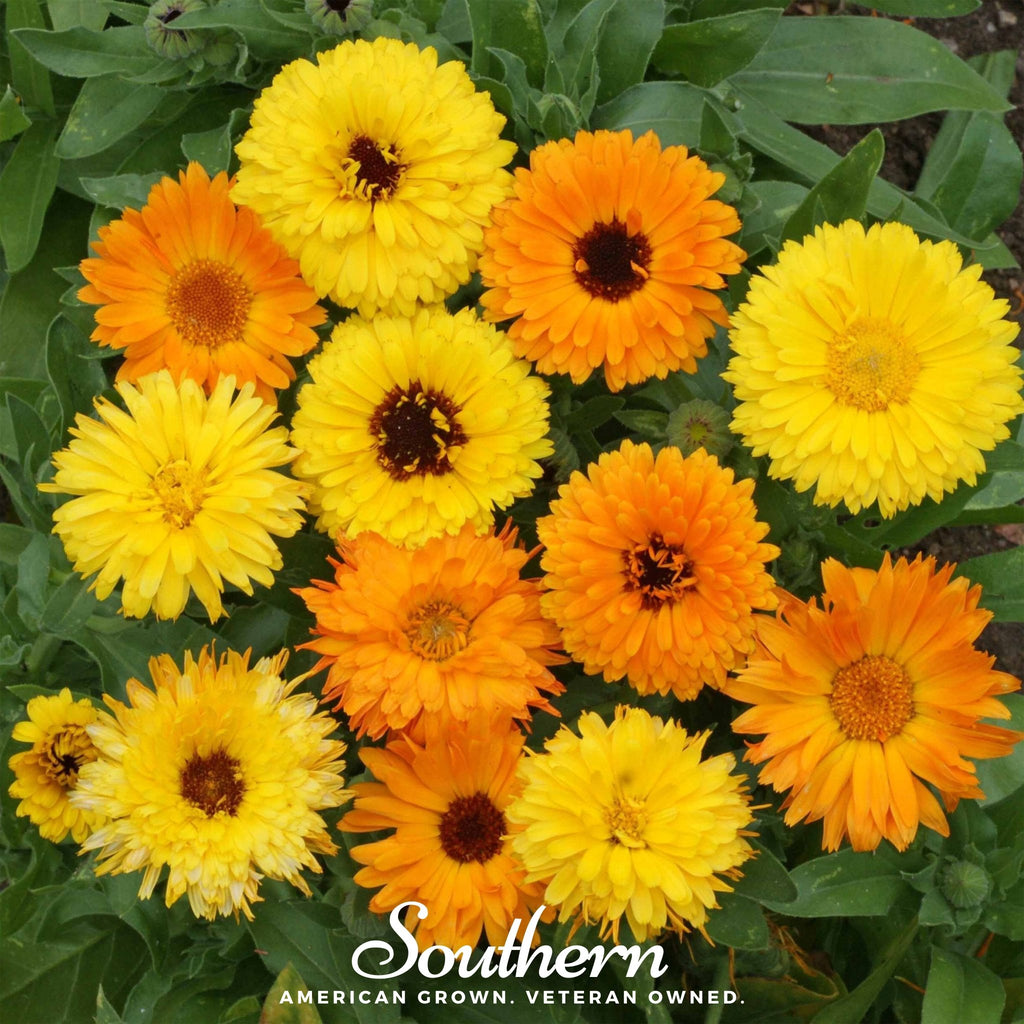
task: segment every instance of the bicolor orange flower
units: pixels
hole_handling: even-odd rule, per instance
[[[704,683],[718,685],[753,646],[753,609],[774,608],[773,580],[764,565],[779,554],[778,547],[763,542],[769,526],[757,521],[751,480],[735,482],[731,471],[701,449],[686,457],[676,448],[666,447],[655,456],[649,445],[626,441],[618,451],[602,455],[586,474],[575,472],[550,507],[552,514],[537,521],[538,536],[546,550],[541,560],[547,592],[541,600],[542,611],[559,625],[567,652],[591,673],[601,672],[608,682],[626,678],[641,694],[674,692],[683,701],[696,696]]]
[[[316,617],[316,638],[303,646],[322,655],[315,669],[329,669],[323,694],[349,716],[352,728],[375,739],[389,730],[409,729],[428,717],[465,721],[474,710],[485,709],[513,718],[528,719],[533,708],[555,713],[543,693],[558,694],[565,689],[546,667],[566,660],[553,652],[560,645],[556,628],[541,616],[539,581],[520,578],[520,571],[531,554],[515,542],[515,531],[507,528],[499,535],[477,536],[469,525],[457,535],[433,538],[417,551],[400,548],[371,532],[341,543],[333,582],[314,581],[311,587],[296,591]]]
[[[424,745],[402,734],[384,749],[364,748],[359,755],[378,781],[355,784],[355,803],[339,825],[343,832],[360,833],[394,829],[392,836],[354,848],[350,855],[364,867],[354,876],[357,883],[368,888],[383,887],[371,900],[369,909],[382,914],[411,899],[425,904],[430,914],[421,922],[412,907],[406,914],[406,927],[415,933],[420,949],[436,944],[450,947],[474,946],[483,932],[492,946],[504,942],[513,919],[527,920],[542,901],[543,885],[524,882],[524,870],[512,854],[504,810],[521,787],[515,776],[523,748],[523,735],[500,722],[480,717],[448,729],[430,728]]]
[[[274,402],[274,389],[287,387],[296,375],[289,359],[307,353],[318,341],[313,328],[327,316],[311,288],[300,279],[298,265],[261,225],[254,211],[235,207],[228,194],[233,183],[223,171],[211,180],[200,164],[192,162],[176,182],[168,176],[153,187],[142,210],[126,209],[122,217],[99,230],[99,241],[92,244],[97,256],[83,260],[79,267],[89,283],[77,293],[81,300],[99,305],[92,339],[101,345],[123,350],[125,358],[116,377],[130,382],[166,367],[178,381],[189,376],[211,391],[220,375],[234,375],[239,386],[251,380],[263,401]]]
[[[983,718],[1009,718],[1009,711],[995,696],[1019,689],[1020,680],[992,668],[994,659],[973,646],[992,614],[977,607],[982,589],[962,577],[952,580],[953,564],[937,570],[934,558],[892,561],[887,554],[879,571],[846,568],[832,558],[822,565],[825,592],[820,603],[786,597],[776,618],[758,617],[757,650],[741,673],[722,687],[730,696],[753,705],[732,724],[735,732],[767,734],[762,741],[750,744],[746,759],[761,765],[760,780],[786,795],[786,824],[824,819],[823,848],[835,851],[847,834],[855,850],[874,850],[884,838],[901,851],[912,842],[921,823],[945,836],[950,830],[933,788],[950,812],[961,798],[983,798],[971,759],[1006,756],[1024,734],[979,722]]]
[[[680,145],[663,148],[652,131],[636,139],[627,131],[578,132],[574,140],[551,141],[531,152],[529,169],[516,170],[515,196],[493,210],[494,226],[487,230],[479,268],[487,290],[480,300],[492,321],[517,318],[509,328],[518,355],[533,360],[542,373],[567,373],[579,384],[601,365],[611,391],[677,370],[696,371],[696,359],[707,353],[706,339],[729,322],[722,300],[713,292],[726,286],[722,275],[737,273],[746,253],[724,237],[741,227],[735,209],[710,197],[725,179]]]

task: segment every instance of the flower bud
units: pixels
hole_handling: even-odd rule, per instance
[[[174,29],[173,22],[182,15],[207,8],[204,0],[154,0],[143,24],[147,42],[154,51],[164,57],[179,60],[198,54],[204,50],[208,42],[208,34],[199,29]]]
[[[373,4],[372,0],[305,0],[305,9],[317,27],[325,33],[340,36],[352,35],[364,29],[371,20]]]
[[[699,448],[703,448],[709,453],[721,459],[728,453],[733,444],[733,436],[729,429],[730,415],[719,406],[707,400],[698,399],[685,403],[672,412],[668,420],[667,433],[668,442],[681,449],[684,455],[690,455]]]
[[[963,909],[978,907],[988,896],[992,887],[992,880],[984,868],[969,861],[952,860],[941,870],[939,888],[943,895],[954,907]]]

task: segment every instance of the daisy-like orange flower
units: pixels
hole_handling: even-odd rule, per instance
[[[364,748],[359,754],[377,781],[354,784],[355,803],[339,825],[343,832],[360,833],[394,829],[388,838],[352,848],[351,857],[364,866],[355,876],[356,883],[368,888],[383,887],[371,900],[369,909],[382,914],[411,899],[426,905],[430,914],[421,922],[411,907],[404,922],[423,950],[434,944],[451,947],[474,946],[484,931],[491,946],[502,944],[514,919],[527,920],[542,902],[543,884],[524,882],[525,871],[511,852],[505,809],[521,788],[515,774],[522,754],[523,736],[505,721],[476,716],[470,722],[445,729],[430,727],[423,745],[402,734],[382,749]]]
[[[602,455],[584,474],[576,471],[551,505],[551,515],[537,521],[538,536],[546,549],[541,562],[549,592],[541,598],[542,611],[560,626],[566,651],[590,673],[602,673],[608,682],[626,678],[640,694],[672,692],[683,701],[695,697],[705,682],[717,686],[753,646],[754,610],[775,607],[774,582],[764,565],[779,554],[778,548],[763,541],[769,526],[756,520],[752,480],[734,481],[733,473],[701,449],[686,457],[677,448],[666,447],[655,456],[649,445],[626,441],[618,451]]]
[[[508,328],[519,356],[534,360],[542,373],[567,373],[579,384],[601,364],[610,390],[682,369],[693,373],[717,324],[727,326],[727,313],[715,290],[724,288],[723,275],[737,273],[746,253],[724,237],[740,229],[735,209],[710,197],[726,180],[683,146],[662,147],[652,131],[634,141],[631,131],[578,132],[574,140],[550,141],[531,152],[530,168],[516,170],[515,197],[496,207],[479,267],[487,290],[480,299],[490,320],[518,319]]]
[[[334,582],[314,581],[311,587],[296,591],[316,617],[315,639],[304,645],[322,655],[315,669],[329,669],[323,694],[349,716],[352,728],[376,738],[388,731],[418,727],[426,717],[463,721],[477,708],[487,709],[511,718],[527,719],[535,707],[556,714],[543,693],[559,694],[565,689],[546,667],[566,661],[553,650],[560,645],[557,629],[541,615],[539,581],[520,578],[520,570],[532,554],[517,544],[515,531],[507,528],[499,535],[477,536],[469,525],[458,534],[433,538],[417,551],[398,547],[372,532],[340,544]]]
[[[732,724],[735,732],[767,734],[763,740],[750,745],[746,759],[761,764],[760,781],[788,794],[784,802],[787,825],[823,819],[823,848],[835,851],[847,834],[855,850],[874,850],[884,838],[901,851],[913,841],[920,823],[946,836],[950,829],[933,789],[939,793],[948,812],[963,798],[983,798],[971,758],[1004,757],[1024,734],[979,722],[983,718],[1009,718],[1009,711],[995,696],[1019,689],[1020,680],[992,668],[994,659],[972,645],[992,615],[977,607],[982,589],[963,578],[951,579],[953,564],[937,570],[934,558],[892,561],[887,554],[879,571],[846,568],[831,558],[822,567],[825,590],[821,603],[786,597],[776,618],[758,617],[757,650],[741,673],[722,687],[730,696],[753,705]]]
[[[254,211],[235,207],[228,194],[233,182],[222,172],[211,180],[201,165],[194,162],[174,180],[168,176],[154,186],[142,210],[126,209],[121,218],[100,229],[94,257],[83,260],[79,267],[89,283],[77,293],[81,300],[99,305],[92,339],[101,345],[123,350],[125,358],[116,377],[129,382],[166,367],[178,381],[188,376],[211,390],[220,375],[234,375],[239,385],[252,380],[263,401],[274,402],[274,389],[287,387],[296,374],[288,358],[306,354],[318,341],[313,328],[325,320],[325,310],[316,303],[316,294],[300,279],[298,265],[261,225]]]

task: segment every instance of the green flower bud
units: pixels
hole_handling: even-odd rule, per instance
[[[672,412],[668,420],[667,431],[668,442],[681,449],[684,455],[690,455],[699,448],[704,448],[708,453],[717,456],[720,460],[730,451],[734,440],[729,428],[730,416],[723,408],[711,402],[699,399],[685,403]]]
[[[373,0],[305,0],[305,10],[320,30],[329,34],[343,36],[357,33],[368,25],[372,16]]]
[[[182,15],[207,8],[204,0],[156,0],[151,6],[143,25],[147,41],[151,48],[160,55],[171,59],[178,60],[198,54],[204,50],[208,42],[208,35],[199,29],[179,30],[173,28],[173,22]]]
[[[978,907],[985,901],[991,891],[992,881],[985,869],[969,861],[955,860],[948,863],[940,872],[939,888],[943,895],[954,907],[963,909]]]

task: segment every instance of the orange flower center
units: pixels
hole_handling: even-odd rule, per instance
[[[161,467],[154,476],[151,483],[157,502],[162,508],[164,521],[172,524],[180,529],[189,526],[200,509],[204,492],[204,479],[201,474],[197,474],[187,460],[176,460]]]
[[[655,609],[664,603],[678,601],[685,591],[696,586],[696,579],[693,574],[693,566],[681,545],[667,545],[659,533],[649,536],[647,544],[637,546],[623,553],[624,563],[625,587],[627,591],[639,590],[641,597],[643,609]]]
[[[235,817],[245,791],[245,786],[240,768],[240,762],[222,750],[217,750],[206,756],[194,755],[189,759],[181,773],[180,782],[181,795],[191,804],[199,808],[210,818],[221,812]]]
[[[605,816],[605,820],[612,834],[611,843],[636,849],[645,847],[646,843],[642,836],[647,823],[647,816],[642,802],[626,797],[618,797]]]
[[[414,475],[442,475],[451,471],[451,458],[467,439],[456,417],[460,407],[443,393],[423,389],[419,381],[414,381],[406,388],[394,387],[374,412],[370,420],[369,428],[374,441],[379,465],[395,479],[404,481]]]
[[[831,709],[844,733],[852,739],[884,741],[898,733],[913,714],[913,685],[904,669],[887,656],[869,655],[839,670],[833,679],[830,700]]]
[[[640,221],[639,213],[631,210],[625,224],[614,217],[610,223],[598,223],[577,241],[573,249],[575,277],[579,284],[592,295],[614,302],[618,302],[641,287],[647,279],[651,255],[650,245],[645,235],[639,231]]]
[[[97,753],[84,727],[70,724],[54,735],[43,752],[42,763],[46,775],[65,789],[75,788],[79,770],[83,764],[96,760]]]
[[[213,349],[240,340],[243,336],[253,298],[252,293],[239,274],[229,266],[213,260],[200,259],[181,267],[174,275],[167,290],[166,301],[167,314],[180,337],[190,344]]]
[[[501,851],[501,838],[506,829],[505,818],[487,795],[478,792],[472,796],[455,798],[440,819],[439,830],[441,846],[448,857],[460,863],[486,862]]]
[[[837,336],[829,347],[826,384],[840,403],[869,411],[881,411],[893,404],[901,404],[907,401],[920,369],[919,357],[906,343],[900,330],[888,321],[874,318],[863,318],[852,323],[843,334]]]
[[[409,617],[406,634],[413,652],[424,660],[444,661],[468,646],[471,621],[459,607],[446,601],[427,602],[415,610]]]
[[[397,155],[390,145],[381,146],[366,135],[359,135],[352,140],[347,155],[349,160],[355,162],[354,172],[356,180],[355,193],[357,197],[372,202],[389,197],[399,183],[402,172],[406,166],[399,162]]]

